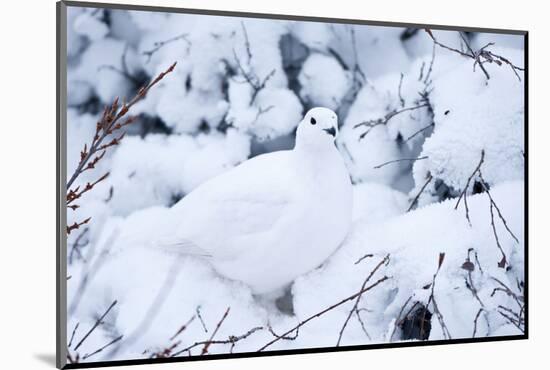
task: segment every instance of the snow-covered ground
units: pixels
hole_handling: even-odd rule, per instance
[[[90,221],[68,235],[68,329],[69,353],[80,361],[128,359],[208,353],[253,352],[276,340],[263,350],[293,349],[415,340],[517,335],[524,331],[524,73],[497,58],[501,57],[523,68],[523,36],[432,31],[438,46],[424,30],[367,26],[79,8],[68,7],[68,175],[75,171],[83,146],[91,140],[104,107],[118,96],[130,99],[139,88],[177,60],[177,66],[130,112],[139,116],[119,145],[110,148],[94,169],[83,172],[74,185],[91,183],[107,171],[111,175],[78,200],[79,209],[67,211],[69,224],[91,217]],[[324,106],[337,111],[341,130],[336,144],[347,164],[354,186],[353,228],[340,248],[320,267],[298,278],[284,293],[256,297],[245,284],[223,278],[202,258],[177,256],[150,248],[122,245],[121,234],[163,228],[162,219],[170,207],[203,182],[256,155],[293,147],[296,126],[306,111],[313,106]],[[482,67],[461,53],[480,50],[488,43],[494,63],[484,62]],[[347,301],[304,323],[305,320],[350,297]],[[85,337],[106,311],[101,324]],[[357,299],[354,294],[375,283]],[[194,344],[212,340],[226,343]]]

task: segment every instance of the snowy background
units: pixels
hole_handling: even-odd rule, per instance
[[[468,33],[389,27],[267,20],[132,11],[68,8],[68,176],[76,170],[83,146],[91,141],[104,108],[117,97],[131,99],[139,89],[177,60],[177,67],[130,110],[137,120],[125,128],[126,136],[108,150],[94,168],[83,172],[74,185],[84,187],[108,172],[108,177],[78,199],[78,209],[67,209],[68,225],[92,218],[68,234],[68,339],[71,361],[94,361],[257,351],[273,340],[277,341],[263,350],[327,347],[410,340],[434,340],[523,334],[524,328],[524,79],[523,68],[523,36]],[[180,259],[157,250],[119,245],[120,235],[141,228],[152,228],[166,210],[204,181],[258,154],[293,147],[295,128],[305,112],[316,105],[336,110],[341,128],[336,144],[344,157],[354,184],[354,225],[345,242],[321,267],[297,279],[284,297],[256,297],[246,285],[220,277],[206,261],[191,257]],[[290,330],[314,315],[360,291],[373,270],[366,286],[381,281],[357,300],[352,299],[301,325],[298,331]]]

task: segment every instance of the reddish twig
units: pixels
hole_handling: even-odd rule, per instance
[[[119,100],[117,97],[112,104],[104,109],[103,115],[96,125],[96,132],[88,149],[86,145],[81,153],[81,158],[75,170],[65,186],[69,190],[74,182],[82,172],[89,168],[91,162],[94,167],[98,160],[92,159],[98,152],[107,148],[109,144],[103,145],[103,142],[107,136],[127,125],[131,124],[136,118],[130,117],[123,122],[119,122],[128,112],[130,108],[145,97],[150,89],[160,81],[168,74],[172,72],[176,64],[176,61],[165,71],[161,73],[147,85],[139,89],[137,93],[128,103],[124,103],[119,108]],[[104,152],[98,155],[103,156]]]
[[[204,346],[201,352],[201,355],[208,353],[208,349],[212,342],[216,334],[224,321],[228,315],[230,310],[230,307],[228,307],[225,312],[221,319],[216,326],[210,338]]]
[[[83,225],[87,224],[91,219],[91,217],[89,217],[84,220],[80,222],[75,222],[71,225],[67,225],[66,230],[68,236],[71,232],[72,231],[78,229]]]
[[[173,340],[180,334],[187,329],[188,326],[195,320],[196,316],[197,315],[193,315],[185,324],[181,326],[178,330],[170,339],[171,341]]]

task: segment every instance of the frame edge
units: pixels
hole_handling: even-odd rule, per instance
[[[66,82],[67,20],[67,5],[62,1],[57,1],[56,6],[56,134],[56,204],[57,208],[56,217],[56,333],[56,367],[60,369],[65,367],[67,363],[67,336],[66,331],[67,327],[66,274],[66,248],[67,242],[65,234],[66,216],[66,211],[64,207],[64,202],[66,170],[65,162],[66,154]]]

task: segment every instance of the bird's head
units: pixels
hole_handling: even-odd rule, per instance
[[[336,113],[328,108],[318,107],[309,110],[304,117],[298,126],[296,139],[297,145],[320,146],[329,144],[333,144],[338,132],[338,121]]]

